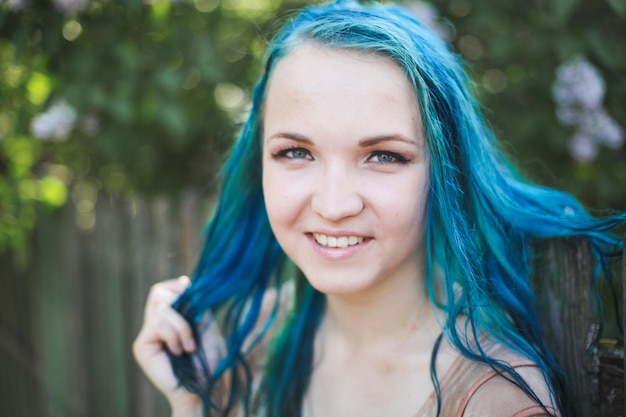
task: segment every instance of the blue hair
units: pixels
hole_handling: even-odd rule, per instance
[[[325,297],[310,286],[299,271],[288,272],[289,262],[272,233],[264,206],[261,180],[262,110],[269,78],[280,59],[306,41],[327,47],[381,54],[394,60],[412,82],[421,113],[430,158],[429,191],[425,233],[427,289],[431,304],[444,311],[443,336],[467,358],[487,364],[522,389],[531,398],[540,403],[536,394],[510,365],[486,354],[479,337],[482,332],[539,365],[551,388],[553,399],[563,415],[572,413],[565,394],[563,372],[542,339],[530,281],[539,245],[543,240],[576,236],[588,239],[602,271],[595,273],[594,281],[603,274],[610,278],[609,259],[621,253],[622,241],[608,231],[626,221],[625,214],[601,220],[589,214],[571,195],[529,183],[518,174],[498,147],[473,95],[461,60],[436,35],[401,8],[375,4],[361,5],[351,0],[307,8],[287,23],[267,50],[264,70],[254,92],[251,112],[223,172],[223,186],[216,214],[207,228],[205,245],[191,286],[174,305],[194,327],[198,342],[207,310],[223,330],[225,345],[223,358],[212,368],[200,350],[196,358],[171,356],[176,375],[183,386],[202,397],[207,415],[218,409],[221,415],[229,415],[241,406],[247,417],[253,409],[251,371],[246,360],[248,340],[260,317],[262,298],[268,288],[280,288],[285,279],[296,280],[294,306],[271,345],[258,394],[265,415],[273,417],[299,416],[313,367],[313,340],[324,310]],[[433,351],[431,375],[440,404],[441,395],[434,363],[441,338]],[[265,337],[276,316],[277,305],[253,345]]]

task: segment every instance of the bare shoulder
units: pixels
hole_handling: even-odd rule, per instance
[[[522,389],[491,369],[481,379],[479,383],[475,385],[463,412],[463,417],[483,417],[487,416],[512,417],[559,416],[553,406],[549,387],[540,368],[535,364],[503,347],[498,345],[494,350],[493,354],[495,358],[506,361],[514,368],[529,386],[550,413],[526,395]]]
[[[507,416],[518,417],[545,416],[549,415],[543,408],[530,398],[517,386],[494,372],[492,376],[485,380],[472,394],[463,413],[463,417]],[[514,368],[528,384],[542,402],[553,415],[558,415],[550,405],[552,404],[549,389],[539,368],[533,365],[527,365]]]

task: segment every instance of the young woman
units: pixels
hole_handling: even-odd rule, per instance
[[[343,1],[305,9],[288,23],[269,48],[264,71],[254,93],[252,110],[225,170],[219,208],[208,228],[205,247],[191,285],[185,277],[155,285],[148,298],[144,324],[134,345],[135,356],[147,375],[169,400],[175,416],[230,415],[331,417],[370,416],[512,416],[567,415],[569,411],[561,370],[541,338],[539,324],[532,307],[534,297],[529,284],[534,251],[540,239],[570,236],[587,236],[602,263],[621,248],[620,241],[605,233],[606,229],[625,220],[624,216],[601,221],[589,215],[571,196],[527,183],[517,174],[497,148],[472,96],[460,61],[441,40],[403,10],[394,7]]]

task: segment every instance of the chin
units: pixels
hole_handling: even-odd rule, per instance
[[[327,295],[346,295],[359,293],[365,291],[373,285],[372,281],[366,278],[360,279],[346,279],[346,277],[354,277],[355,273],[342,272],[337,274],[326,274],[322,276],[318,273],[310,275],[305,274],[307,281],[317,290]]]

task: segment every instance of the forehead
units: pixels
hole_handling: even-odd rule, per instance
[[[352,85],[362,89],[372,90],[378,86],[381,93],[391,84],[395,84],[398,89],[411,96],[415,95],[413,89],[400,66],[391,58],[379,53],[369,52],[355,49],[339,48],[322,45],[310,41],[297,46],[277,63],[270,77],[269,84],[269,89],[280,81],[281,86],[291,87],[295,90],[305,91],[306,86],[314,85],[319,88],[326,84],[338,80],[347,87]]]
[[[264,108],[264,122],[299,123],[300,128],[303,123],[323,123],[339,127],[352,123],[352,129],[357,122],[366,123],[368,128],[384,130],[394,126],[406,129],[414,129],[412,136],[417,136],[421,129],[420,114],[414,89],[400,66],[391,59],[381,54],[361,52],[357,50],[334,48],[311,43],[305,43],[297,47],[277,63],[270,77]]]

